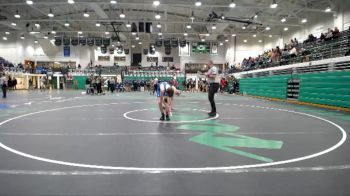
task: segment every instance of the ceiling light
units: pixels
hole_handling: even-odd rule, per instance
[[[127,28],[131,28],[131,24],[128,22],[126,25]]]
[[[74,0],[68,0],[69,5],[70,4],[74,4],[75,3]]]
[[[69,27],[70,25],[67,21],[64,25],[64,26]]]
[[[9,35],[11,33],[9,32],[5,32],[6,35]]]
[[[288,31],[288,27],[286,27],[285,26],[284,31]]]
[[[44,36],[44,39],[48,39],[48,37],[46,36]]]
[[[51,31],[52,34],[56,34],[56,31]]]
[[[112,43],[112,47],[115,47],[114,43],[113,45]]]
[[[111,0],[110,3],[112,4],[116,4],[118,2],[114,0]]]
[[[33,1],[29,0],[28,0],[25,2],[29,5],[32,5],[33,3]]]
[[[305,18],[301,20],[301,23],[306,23],[307,21],[307,19]]]
[[[162,32],[159,32],[158,35],[161,36],[162,34]]]
[[[138,36],[134,39],[136,40],[139,40],[140,38]]]
[[[3,40],[7,40],[7,37],[3,37]]]
[[[286,22],[286,18],[282,18],[281,21],[282,23]]]
[[[130,46],[133,48],[135,48],[135,45]]]
[[[100,23],[96,23],[96,26],[99,27],[102,25]]]
[[[258,14],[255,14],[254,17],[255,19],[258,18]]]
[[[125,18],[126,17],[124,13],[123,14],[123,9],[120,15],[120,18]]]
[[[105,35],[109,35],[110,34],[107,30],[105,33]]]
[[[143,43],[141,42],[137,43],[140,45]]]
[[[272,36],[273,35],[269,35],[270,39]]]
[[[23,36],[23,35],[19,38],[23,40],[26,38]]]
[[[54,17],[54,14],[53,14],[51,9],[50,8],[50,13],[48,13],[48,17],[52,17],[50,18]]]
[[[186,27],[187,29],[191,29],[192,28],[191,25],[187,25]]]
[[[246,28],[246,26],[243,26],[242,29],[245,30]]]
[[[157,28],[161,28],[162,27],[160,23],[159,22],[156,26]]]
[[[232,8],[236,7],[236,3],[235,5],[234,0],[232,0],[232,1],[229,5],[230,8]]]
[[[202,5],[202,2],[200,1],[196,1],[195,3],[195,7],[196,6],[198,7]]]
[[[325,10],[326,13],[331,12],[331,8],[329,7],[328,6]]]
[[[155,19],[159,20],[160,18],[161,20],[161,16],[158,12],[155,16]]]
[[[272,29],[268,26],[264,29],[267,31],[271,30]]]
[[[223,46],[223,43],[218,44],[221,46]]]
[[[237,34],[232,34],[232,37],[235,37],[236,35]]]
[[[190,18],[192,21],[192,23],[195,19],[194,12],[193,10]]]
[[[12,26],[16,26],[16,23],[11,23]]]
[[[253,33],[253,37],[256,37],[258,35],[254,34]]]
[[[260,43],[263,41],[261,40],[257,41]]]
[[[184,36],[188,36],[188,33],[184,33]]]
[[[160,2],[158,1],[153,1],[153,5],[157,7],[158,6],[160,5]]]
[[[224,21],[225,17],[222,13],[221,18],[222,21],[223,19]]]
[[[230,40],[226,39],[225,42],[228,42]]]
[[[248,40],[244,40],[244,43],[248,42],[246,41]]]
[[[205,39],[201,39],[202,42],[205,42]]]
[[[33,42],[36,44],[39,42],[36,40]]]
[[[16,18],[20,18],[21,17],[18,12],[18,10],[17,10],[14,16]]]
[[[40,28],[40,24],[39,23],[35,23],[35,27],[38,28]]]
[[[274,9],[278,7],[278,5],[276,1],[277,0],[273,0],[272,5],[271,3],[270,8]]]
[[[90,16],[87,12],[87,11],[86,9],[83,15],[85,17],[89,17]]]
[[[82,31],[78,31],[78,34],[82,34],[83,32]]]
[[[132,35],[136,35],[136,32],[132,32]]]
[[[207,37],[209,37],[211,35],[208,33],[204,35]]]
[[[214,24],[212,27],[213,31],[214,30],[216,29],[216,25]]]

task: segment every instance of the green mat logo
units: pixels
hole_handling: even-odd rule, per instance
[[[284,142],[273,140],[268,140],[251,137],[246,136],[235,133],[239,130],[239,127],[231,125],[220,123],[216,121],[212,121],[208,123],[194,124],[187,124],[176,127],[179,129],[193,131],[197,131],[204,132],[199,135],[191,138],[190,137],[190,141],[224,151],[265,162],[272,162],[274,161],[270,158],[236,149],[234,148],[245,148],[268,149],[281,149]]]

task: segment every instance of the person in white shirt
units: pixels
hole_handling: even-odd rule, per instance
[[[0,87],[1,85],[3,95],[2,98],[6,98],[6,94],[8,82],[6,78],[5,74],[0,74]]]
[[[211,106],[211,112],[208,113],[209,116],[216,116],[217,113],[214,98],[216,92],[217,94],[217,92],[219,88],[219,84],[220,80],[219,76],[218,69],[214,64],[212,60],[211,59],[208,63],[209,68],[210,68],[206,74],[207,80],[209,85],[208,96],[209,101]]]

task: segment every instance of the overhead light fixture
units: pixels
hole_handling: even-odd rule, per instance
[[[192,20],[192,22],[195,20],[194,11],[192,11],[190,19]]]
[[[39,42],[36,40],[33,42],[36,44]]]
[[[78,31],[78,33],[79,35],[83,33],[82,31]]]
[[[40,24],[39,23],[35,23],[34,25],[36,28],[40,28]]]
[[[286,22],[286,18],[282,18],[281,21],[282,23]]]
[[[85,17],[89,17],[90,16],[87,11],[87,9],[86,9],[83,15]]]
[[[232,8],[236,7],[236,5],[234,1],[235,0],[232,0],[232,1],[229,5],[230,8]]]
[[[135,45],[131,45],[132,48],[135,48]]]
[[[186,27],[187,29],[191,29],[193,27],[191,25],[187,25]]]
[[[153,1],[153,5],[156,7],[160,5],[160,1]]]
[[[212,26],[212,30],[215,30],[216,29],[216,25],[214,23]]]
[[[222,46],[225,44],[221,43],[218,45]]]
[[[111,33],[107,31],[106,30],[105,35],[109,35]]]
[[[271,30],[272,29],[268,26],[264,29],[267,31]]]
[[[257,41],[260,43],[262,43],[262,40]]]
[[[9,35],[11,33],[9,32],[5,32],[6,35]]]
[[[162,27],[160,23],[159,22],[156,26],[157,28],[161,28]]]
[[[65,22],[64,26],[69,27],[71,25],[67,22]]]
[[[253,37],[256,37],[258,35],[254,34],[253,33]]]
[[[49,14],[48,12],[48,17],[52,18],[53,16],[54,18],[54,13],[53,15],[52,10],[51,8]]]
[[[102,25],[100,23],[96,23],[96,27],[100,27]]]
[[[132,35],[136,35],[136,32],[132,32]]]
[[[75,3],[74,0],[68,0],[69,5],[70,4],[74,4]]]
[[[54,31],[51,31],[51,34],[56,34],[56,31],[52,30]]]
[[[127,28],[131,28],[131,25],[129,21],[126,25]]]
[[[277,0],[273,0],[273,1],[270,6],[270,8],[274,9],[278,7],[278,5],[276,1]]]
[[[255,14],[254,17],[255,19],[258,18],[258,14]]]
[[[159,32],[158,35],[161,36],[162,34],[162,32]]]
[[[48,39],[48,37],[46,36],[44,36],[44,39]]]
[[[245,30],[246,28],[246,26],[243,26],[242,29]]]
[[[325,10],[326,14],[327,13],[332,11],[330,7],[327,7]]]
[[[196,1],[195,3],[195,7],[196,6],[198,7],[202,5],[202,2],[200,1]]]
[[[137,43],[140,45],[143,43],[141,42]]]
[[[226,39],[225,42],[228,42],[230,40]]]
[[[16,10],[16,12],[14,16],[16,18],[20,18],[21,17],[19,13],[18,14],[18,10]]]
[[[307,21],[306,17],[305,19],[304,17],[301,21],[301,23],[306,23]]]
[[[208,33],[204,35],[207,37],[209,37],[211,35]]]
[[[188,36],[188,33],[184,33],[184,36]]]
[[[221,18],[222,21],[223,19],[224,21],[225,17],[222,13]]]
[[[160,18],[161,20],[161,16],[158,12],[155,16],[155,19],[159,20]]]
[[[288,27],[286,27],[285,26],[284,31],[288,31]]]
[[[269,37],[271,38],[272,36],[270,33]]]
[[[118,2],[114,0],[111,0],[110,3],[112,4],[116,4]]]
[[[244,40],[244,43],[247,43],[247,40]]]
[[[232,37],[235,37],[236,35],[237,34],[232,34]]]
[[[205,39],[201,39],[202,42],[205,42]]]
[[[25,2],[29,5],[33,5],[33,1],[29,0],[28,0]]]
[[[137,35],[137,37],[135,37],[135,40],[139,40],[140,39]]]
[[[3,37],[3,40],[7,40],[7,37]]]
[[[18,24],[14,23],[11,23],[12,26],[16,26]]]
[[[26,38],[23,36],[23,35],[19,38],[23,40]]]
[[[122,9],[120,16],[119,14],[120,18],[125,18],[126,17],[124,13],[123,14],[123,10]]]

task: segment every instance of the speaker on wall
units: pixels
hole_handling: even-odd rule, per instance
[[[147,22],[145,23],[146,25],[146,33],[152,33],[153,31],[152,23],[151,22]]]

